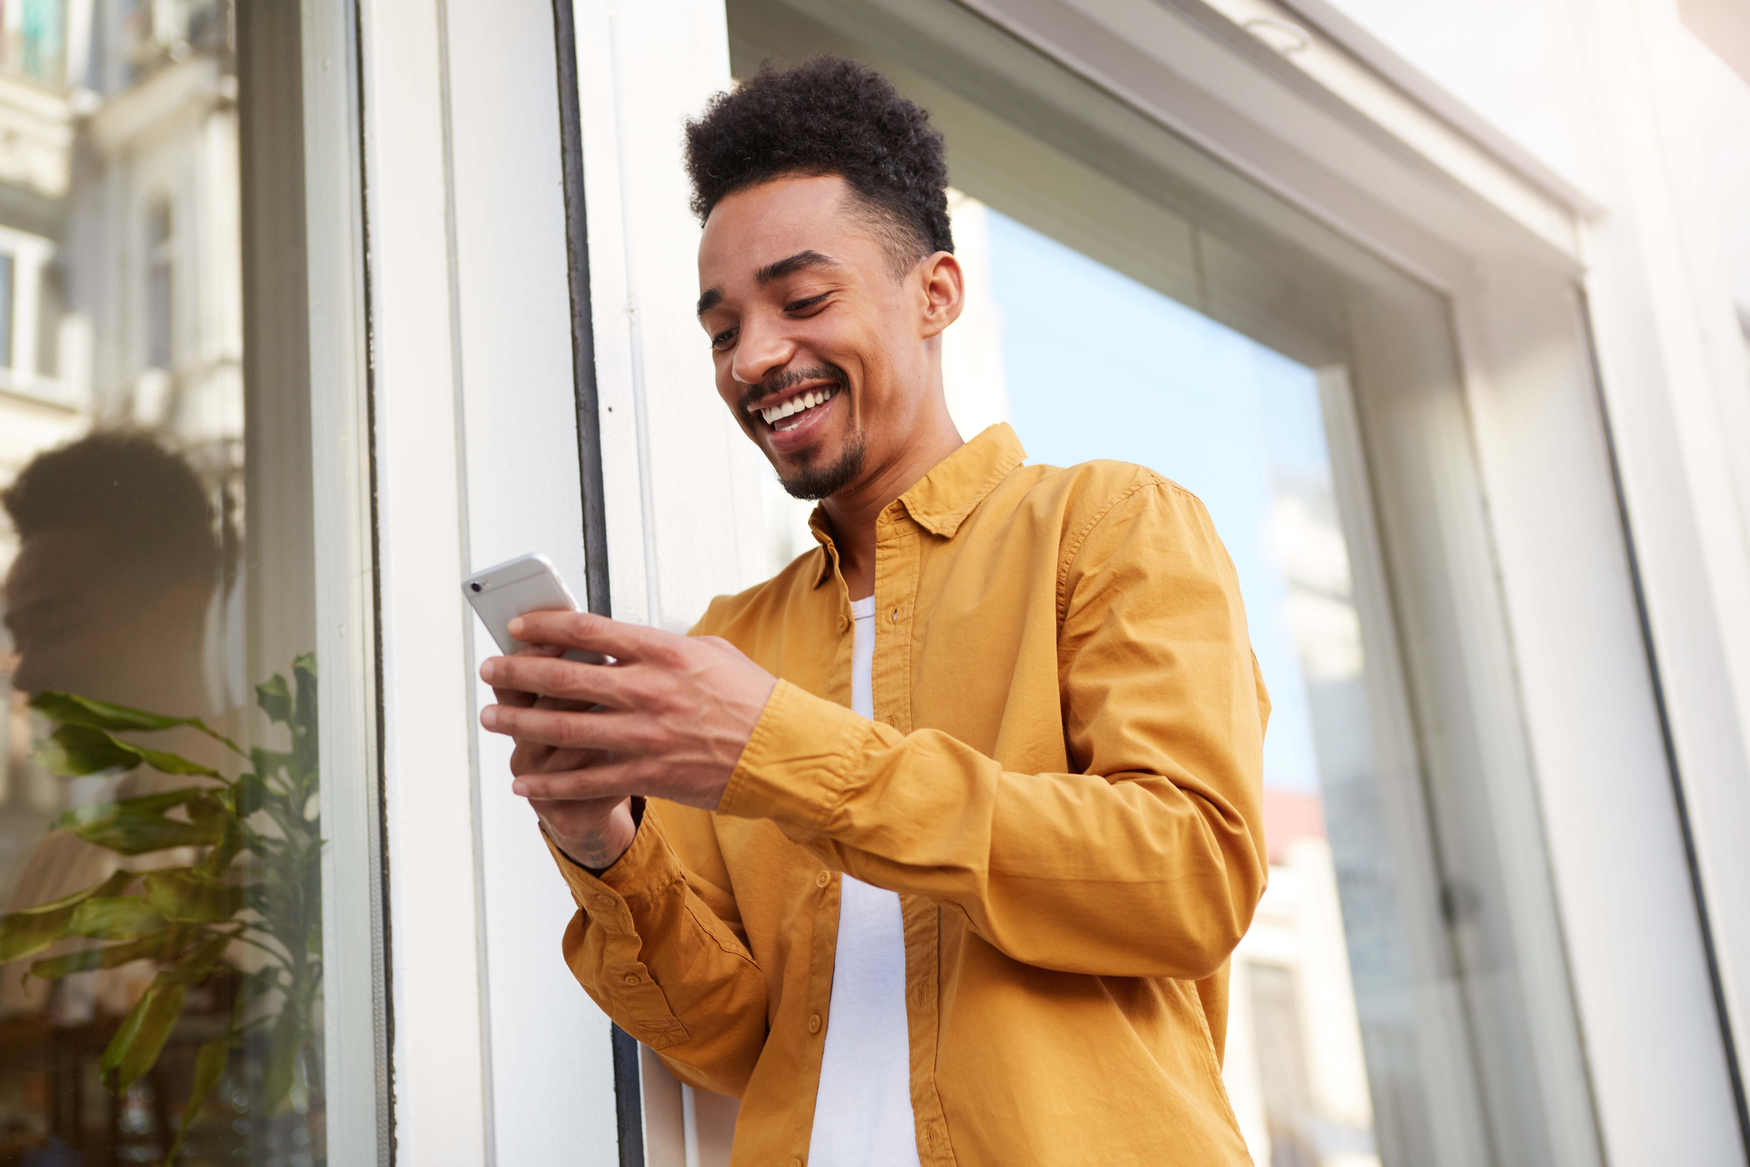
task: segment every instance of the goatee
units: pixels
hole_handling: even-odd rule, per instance
[[[804,501],[819,501],[832,495],[856,479],[860,472],[865,457],[865,447],[862,437],[859,433],[848,440],[838,458],[828,465],[806,467],[788,476],[780,469],[777,476],[780,483],[791,496]]]
[[[865,453],[862,436],[858,434],[847,439],[845,447],[834,462],[824,467],[806,467],[789,475],[775,465],[779,482],[790,495],[800,500],[818,501],[832,495],[855,479],[861,470]],[[814,368],[781,371],[746,389],[739,406],[743,413],[754,402],[809,381],[826,380],[834,384],[836,392],[842,395],[848,388],[848,377],[842,369],[829,362]]]

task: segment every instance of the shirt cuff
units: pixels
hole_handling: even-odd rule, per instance
[[[578,906],[593,918],[619,921],[626,901],[647,897],[677,881],[684,880],[684,874],[660,826],[660,818],[646,811],[639,823],[632,844],[613,865],[598,875],[574,861],[559,848],[542,826],[542,836]]]
[[[784,680],[778,681],[729,779],[716,813],[736,817],[765,819],[804,833],[823,833],[848,792],[858,756],[875,724],[842,706],[812,694]]]

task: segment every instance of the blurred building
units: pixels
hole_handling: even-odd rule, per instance
[[[236,551],[241,527],[243,429],[239,150],[233,20],[228,0],[9,0],[0,7],[0,489],[38,455],[99,427],[142,429],[191,462],[208,486],[227,550],[203,645],[213,709],[238,701],[240,654]],[[90,1126],[106,1153],[122,1159],[165,1147],[139,1135],[154,1125],[145,1115],[102,1117],[34,1096],[45,1087],[30,1021],[19,1019],[40,1007],[47,985],[24,986],[11,965],[0,1008],[12,1021],[13,1056],[0,1073],[0,1154],[8,1162],[56,1131]],[[114,780],[67,781],[50,776],[34,758],[33,721],[7,675],[0,727],[0,902],[13,907],[21,873],[55,817],[70,805],[113,796]],[[91,1020],[90,984],[71,984],[56,1009],[62,1025]],[[18,548],[15,531],[0,522],[0,576],[10,567]],[[170,1105],[142,1092],[122,1101],[123,1111]]]
[[[0,8],[4,56],[0,60],[0,487],[37,453],[78,437],[96,425],[136,427],[155,434],[197,465],[212,484],[215,500],[239,501],[243,424],[237,100],[229,3],[224,0],[13,0]],[[0,818],[30,806],[36,833],[60,796],[31,770],[18,737],[28,723],[17,712],[8,723],[14,739],[0,782]],[[11,529],[0,523],[0,574],[10,565],[17,544]],[[0,853],[0,872],[16,852]]]

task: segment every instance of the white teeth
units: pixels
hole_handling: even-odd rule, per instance
[[[814,390],[793,397],[776,406],[758,411],[768,424],[774,424],[783,419],[825,402],[836,393],[836,389]]]

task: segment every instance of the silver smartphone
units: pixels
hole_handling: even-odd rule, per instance
[[[542,554],[530,553],[475,573],[463,581],[464,595],[503,653],[510,655],[528,646],[508,633],[508,625],[513,618],[535,611],[577,611],[579,606],[550,560]],[[563,654],[565,658],[590,663],[607,663],[600,654],[574,648]]]

